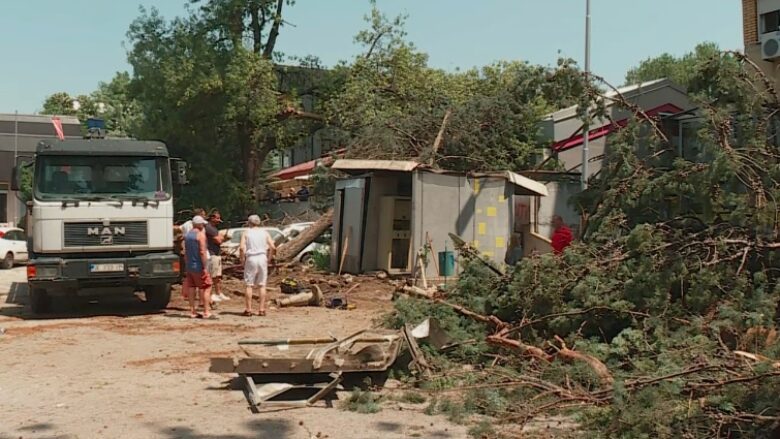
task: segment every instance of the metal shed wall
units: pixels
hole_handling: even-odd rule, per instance
[[[421,171],[415,171],[413,180],[412,222],[412,252],[417,252],[425,243],[426,233],[432,239],[434,253],[430,258],[437,258],[436,264],[430,260],[425,274],[430,277],[437,277],[438,252],[443,251],[446,243],[448,249],[452,250],[454,246],[447,233],[455,233],[466,241],[471,243],[497,263],[503,262],[511,234],[511,226],[513,222],[512,195],[514,188],[503,178],[471,178],[460,175],[439,174]]]
[[[364,195],[366,183],[366,178],[353,178],[336,182],[336,195],[334,206],[334,226],[331,250],[331,271],[338,272],[343,244],[347,236],[348,238],[347,251],[344,258],[343,267],[343,272],[360,273],[359,259],[360,255],[360,250],[363,244],[361,240],[362,232]],[[338,195],[341,190],[345,191],[343,201]]]

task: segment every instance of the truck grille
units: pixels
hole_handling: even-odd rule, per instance
[[[146,221],[125,221],[110,223],[107,227],[101,222],[66,222],[64,225],[64,247],[103,247],[137,245],[148,245],[148,225]]]

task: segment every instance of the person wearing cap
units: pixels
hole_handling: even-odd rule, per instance
[[[259,308],[258,315],[264,316],[266,312],[266,304],[267,296],[266,285],[268,273],[268,261],[272,259],[275,248],[274,241],[267,232],[259,227],[261,221],[259,215],[250,215],[248,219],[249,229],[242,235],[239,248],[241,260],[244,264],[244,280],[246,284],[245,305],[244,316],[254,316],[252,309],[252,298],[254,288],[259,288]]]
[[[216,317],[211,314],[210,300],[212,281],[207,269],[209,260],[208,256],[207,241],[204,229],[207,222],[201,215],[195,215],[192,220],[193,228],[184,238],[185,267],[186,275],[183,287],[189,300],[191,317],[201,317],[207,319],[215,319]],[[196,313],[195,307],[196,289],[200,289],[204,311],[202,315]]]
[[[205,227],[205,231],[209,256],[208,270],[213,282],[213,288],[212,301],[216,302],[229,300],[229,297],[224,294],[221,290],[222,270],[221,245],[225,237],[219,234],[218,225],[222,223],[220,212],[215,210],[209,217],[208,223]]]

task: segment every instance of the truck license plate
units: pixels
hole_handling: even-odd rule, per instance
[[[109,272],[117,272],[124,271],[124,264],[120,263],[115,264],[90,264],[90,272],[96,273]]]

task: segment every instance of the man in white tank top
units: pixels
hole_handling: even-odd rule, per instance
[[[258,315],[264,316],[266,312],[266,302],[267,296],[266,285],[268,273],[268,261],[273,259],[273,254],[276,249],[273,241],[267,232],[259,228],[261,221],[258,215],[250,215],[248,219],[249,229],[242,235],[240,245],[240,257],[244,265],[244,280],[246,284],[245,305],[244,316],[254,316],[252,309],[252,298],[254,288],[259,288],[260,301]]]

